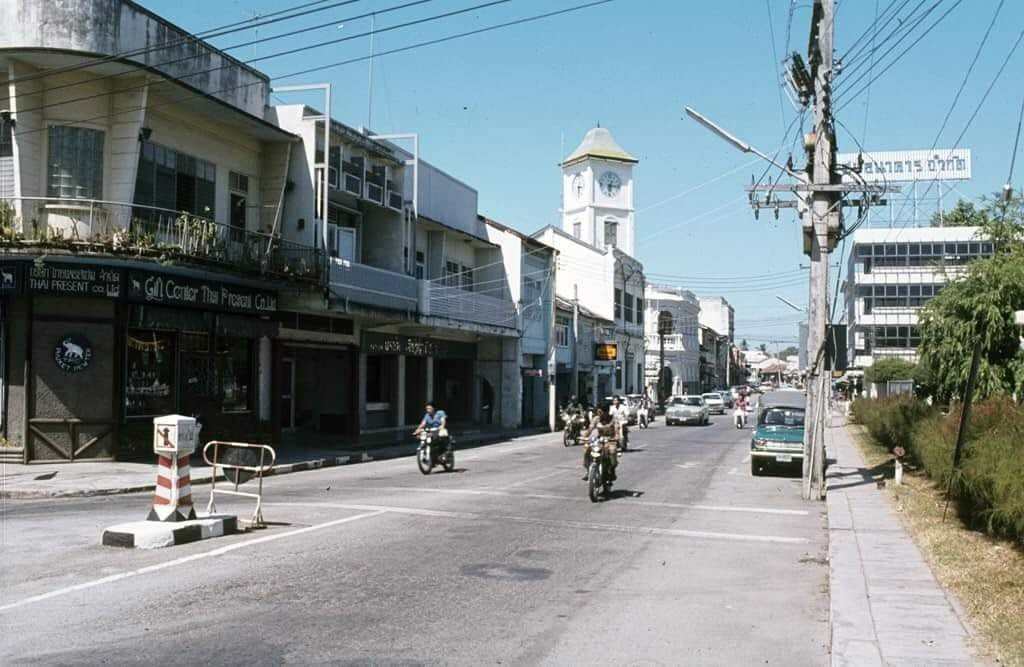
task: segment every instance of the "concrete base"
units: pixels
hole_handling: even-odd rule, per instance
[[[198,519],[178,522],[139,521],[120,524],[107,528],[102,535],[102,544],[106,546],[146,549],[152,549],[173,546],[234,533],[238,530],[237,518],[232,515],[214,515],[206,516],[200,515]]]

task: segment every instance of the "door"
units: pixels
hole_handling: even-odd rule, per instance
[[[282,374],[281,381],[281,392],[280,396],[281,418],[281,426],[282,430],[293,430],[295,427],[295,361],[291,358],[282,358],[281,363]]]

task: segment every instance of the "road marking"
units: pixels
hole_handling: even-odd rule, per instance
[[[585,522],[566,520],[556,520],[508,515],[491,515],[469,512],[453,512],[441,510],[358,504],[306,503],[268,503],[274,506],[295,506],[326,507],[356,511],[383,512],[411,515],[463,519],[499,521],[506,521],[525,524],[638,534],[659,535],[767,543],[794,544],[804,544],[808,542],[806,538],[763,535],[757,535],[649,527]]]
[[[565,469],[560,469],[545,475],[534,477],[501,487],[501,489],[509,489],[533,483],[559,475],[565,475]]]
[[[240,549],[276,540],[325,529],[363,519],[381,515],[387,512],[383,509],[373,509],[361,514],[346,517],[290,531],[265,536],[244,541],[134,570],[123,572],[29,597],[0,607],[0,613],[16,608],[57,597],[134,577],[195,561],[222,555]]]
[[[699,465],[700,465],[700,462],[694,461],[689,461],[683,464],[673,464],[677,467],[683,469],[690,469]]]
[[[746,454],[748,455],[743,459],[742,463],[745,464],[750,462],[752,457],[751,456],[750,454]]]
[[[559,500],[579,502],[590,502],[585,495],[574,496],[521,492],[510,492],[498,490],[470,489],[443,489],[419,487],[361,487],[359,491],[406,491],[441,494],[512,497],[548,500]],[[677,509],[731,512],[795,516],[806,516],[810,513],[805,510],[797,510],[740,506],[727,506],[671,503],[666,502],[625,499],[624,503],[631,505]]]
[[[729,470],[727,474],[731,475],[735,475],[738,474],[738,467],[734,467]]]

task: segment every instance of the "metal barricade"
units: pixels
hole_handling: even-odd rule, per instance
[[[262,485],[264,474],[271,470],[276,461],[276,454],[273,448],[267,445],[221,441],[210,441],[203,447],[203,457],[207,464],[214,468],[211,484],[210,497],[206,512],[211,515],[216,511],[215,500],[216,494],[240,496],[256,499],[256,506],[250,525],[253,529],[267,527],[262,514]],[[234,489],[218,489],[216,483],[217,467],[220,467],[227,479],[234,483]],[[239,486],[253,477],[259,481],[256,493],[239,491]],[[243,461],[222,460],[222,450],[226,451],[226,456],[230,457],[235,452],[235,458]],[[209,454],[212,446],[213,452],[212,461]],[[253,459],[251,463],[246,458]]]

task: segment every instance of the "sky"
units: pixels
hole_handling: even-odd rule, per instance
[[[244,61],[323,41],[352,37],[348,41],[253,63],[280,84],[332,82],[334,117],[350,126],[370,126],[376,133],[417,132],[424,158],[479,190],[479,212],[528,233],[560,221],[560,160],[578,144],[587,130],[599,123],[641,161],[636,171],[637,253],[651,281],[687,286],[699,295],[723,295],[736,309],[736,337],[777,349],[795,341],[801,315],[775,298],[777,294],[802,307],[808,302],[798,221],[792,212],[752,214],[743,188],[764,172],[764,164],[732,147],[684,115],[683,106],[692,106],[764,152],[791,155],[798,114],[779,86],[780,62],[786,52],[799,51],[806,60],[811,0],[619,0],[566,14],[374,59],[372,106],[367,61],[289,79],[287,73],[370,54],[371,17],[354,18],[375,11],[373,50],[379,52],[580,4],[586,0],[513,0],[409,27],[385,31],[390,26],[482,4],[486,0],[429,0],[400,11],[383,11],[410,0],[356,0],[303,18],[228,34],[210,41]],[[994,23],[999,0],[837,0],[836,57],[850,55],[848,69],[835,80],[839,151],[918,149],[930,149],[990,23],[993,28],[936,146],[947,149],[962,131],[1024,27],[1024,2],[1005,0]],[[973,179],[956,184],[954,195],[974,198],[999,190],[1006,180],[1024,91],[1024,44],[1014,54],[958,145],[972,149]],[[141,0],[144,5],[194,34],[300,4],[300,0]],[[922,25],[900,43],[895,21],[873,33],[869,26],[892,5],[902,18],[920,5],[919,15],[937,3]],[[245,43],[299,28],[331,22],[324,28],[255,45]],[[271,103],[320,102],[291,93]],[[951,12],[917,43],[911,43],[950,8]],[[1024,156],[1013,180],[1024,185]]]

